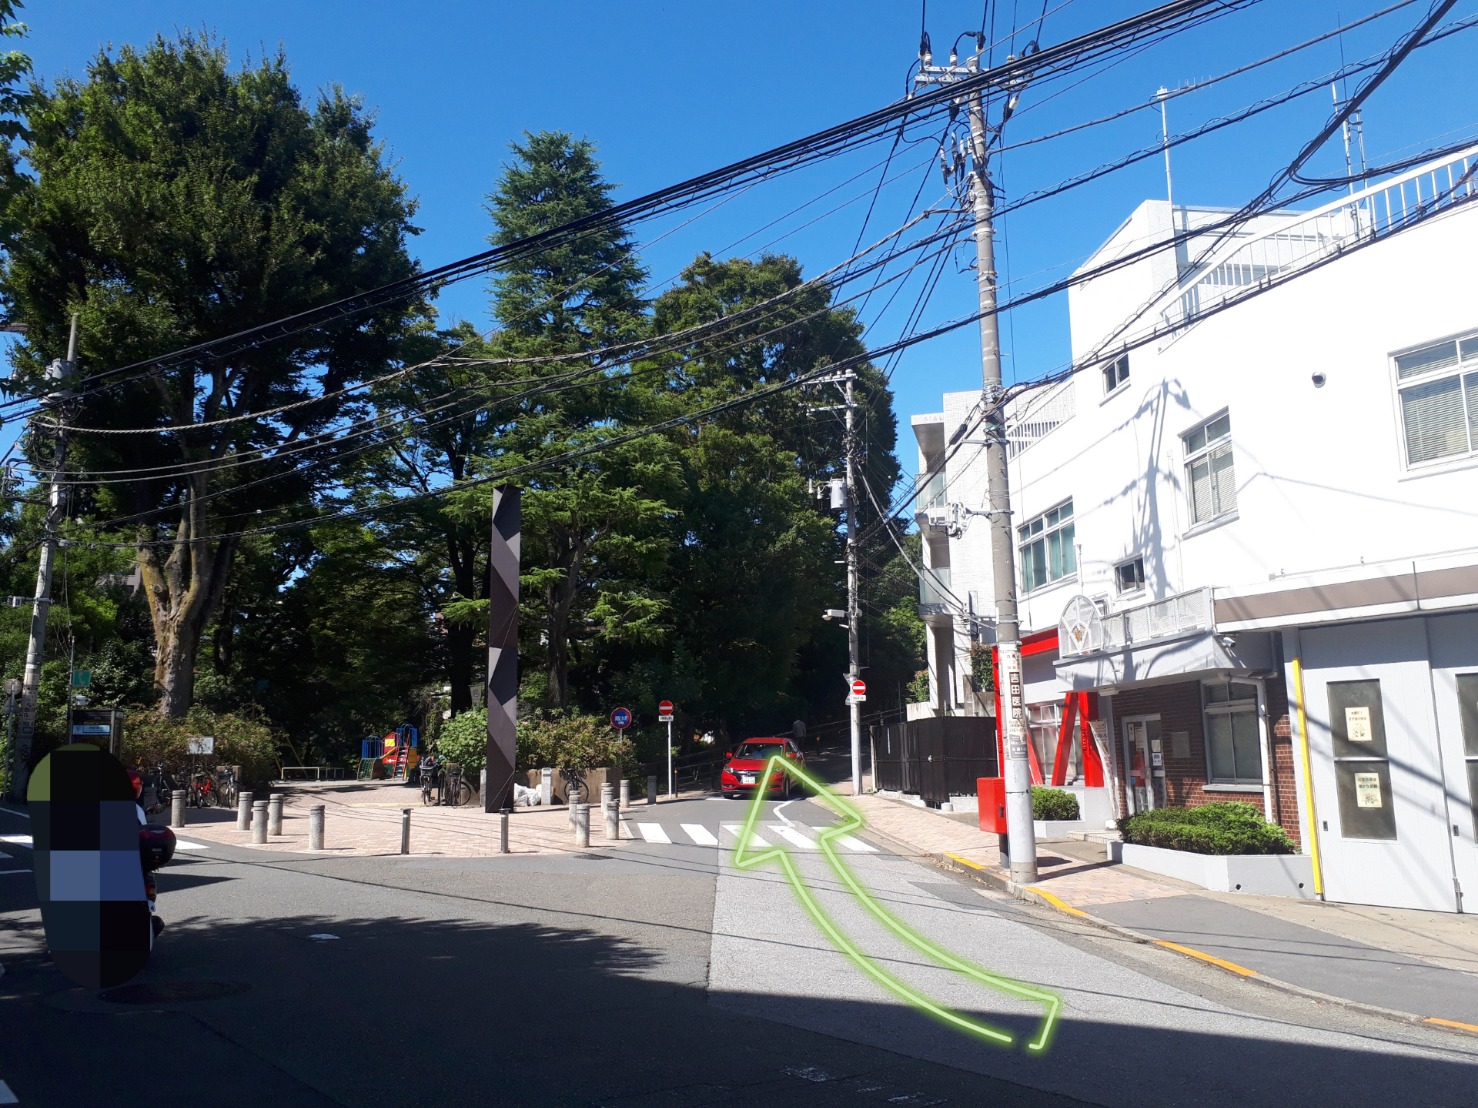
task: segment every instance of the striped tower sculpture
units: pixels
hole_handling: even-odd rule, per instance
[[[518,674],[518,617],[521,534],[521,490],[511,485],[494,489],[490,562],[488,651],[487,722],[485,812],[492,813],[512,807],[516,746]]]

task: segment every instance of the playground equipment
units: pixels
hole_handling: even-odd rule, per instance
[[[357,776],[359,780],[408,777],[420,761],[418,728],[407,723],[379,738],[364,738],[361,743],[361,759]]]

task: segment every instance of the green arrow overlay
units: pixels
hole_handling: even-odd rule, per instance
[[[875,963],[851,942],[829,918],[799,874],[788,849],[778,846],[755,850],[753,842],[762,807],[776,774],[790,775],[814,797],[836,811],[842,820],[818,833],[819,848],[848,891],[874,918],[908,945],[933,960],[990,987],[1017,998],[1041,1003],[1046,1008],[1044,1021],[1036,1038],[1025,1046],[1028,1051],[1040,1052],[1049,1044],[1062,1003],[1055,994],[988,971],[939,948],[889,913],[865,890],[834,848],[834,841],[864,828],[862,813],[790,761],[778,756],[772,757],[755,792],[733,853],[734,866],[746,870],[772,860],[777,861],[804,908],[832,943],[873,980],[908,1003],[957,1028],[1000,1045],[1013,1045],[1011,1033],[967,1017],[933,1002]]]

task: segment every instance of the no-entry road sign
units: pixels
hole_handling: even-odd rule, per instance
[[[859,679],[852,682],[851,687],[852,696],[858,702],[866,700],[866,686],[865,682]]]
[[[674,711],[674,703],[668,700],[663,700],[658,704],[659,715],[659,719],[664,722],[671,719]]]
[[[629,727],[632,721],[632,714],[629,709],[622,707],[614,710],[611,714],[610,719],[613,726],[619,730],[623,730]]]

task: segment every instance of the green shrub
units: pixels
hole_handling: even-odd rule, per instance
[[[129,708],[125,713],[122,758],[125,764],[151,769],[160,763],[177,771],[195,760],[188,752],[188,739],[200,736],[214,736],[213,754],[198,757],[201,766],[234,765],[242,767],[243,785],[262,783],[275,777],[277,768],[276,743],[269,727],[263,722],[239,714],[217,713],[196,705],[183,718],[163,719],[150,708]]]
[[[1196,807],[1156,809],[1120,819],[1119,826],[1125,842],[1205,854],[1291,854],[1296,851],[1293,842],[1282,828],[1265,820],[1255,806],[1245,802],[1217,802]]]
[[[1080,810],[1078,800],[1075,794],[1064,790],[1034,785],[1031,790],[1032,816],[1034,820],[1073,821],[1080,819]]]
[[[572,713],[553,713],[547,716],[520,720],[518,724],[518,769],[547,767],[585,771],[600,766],[627,767],[635,763],[635,750],[631,740],[613,729],[605,717]]]
[[[586,770],[599,766],[630,766],[636,761],[632,742],[613,730],[605,717],[569,713],[518,720],[516,732],[516,767],[523,770],[546,767]],[[444,725],[435,747],[438,758],[462,765],[464,774],[477,775],[485,765],[487,715],[483,708],[462,713]]]
[[[462,712],[443,725],[435,743],[436,754],[443,762],[461,765],[464,776],[476,781],[486,762],[487,714],[485,709],[475,709]]]

